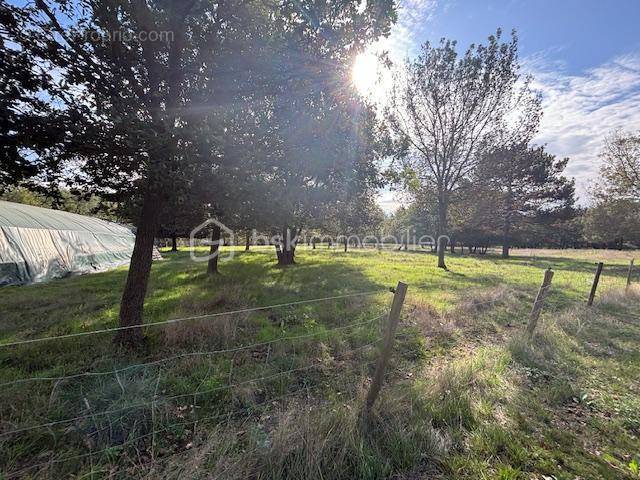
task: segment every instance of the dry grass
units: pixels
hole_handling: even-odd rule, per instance
[[[242,313],[181,322],[170,324],[162,328],[162,336],[164,345],[168,348],[189,348],[206,345],[215,346],[228,346],[237,338],[239,328],[246,324],[250,314]],[[220,292],[210,298],[184,299],[181,303],[177,318],[205,315],[211,312],[239,309],[245,306],[245,301],[242,287],[236,287]]]
[[[556,258],[565,258],[591,260],[598,259],[601,261],[612,260],[630,260],[639,257],[638,252],[631,250],[590,249],[537,249],[515,248],[510,250],[513,257],[536,257],[543,258],[547,257]]]
[[[167,325],[162,330],[163,342],[166,347],[170,349],[179,348],[192,348],[195,346],[227,346],[233,344],[237,337],[239,328],[245,323],[246,325],[249,314],[236,314],[213,318],[212,321],[204,321],[198,320],[181,322]]]
[[[514,312],[520,304],[520,300],[514,291],[504,286],[498,286],[493,288],[470,291],[468,296],[453,309],[441,311],[433,307],[433,305],[419,299],[415,300],[410,306],[410,310],[407,316],[407,324],[416,327],[425,338],[440,341],[451,340],[455,335],[474,325],[478,320],[478,316],[500,307]]]
[[[640,283],[634,283],[627,289],[610,289],[603,293],[599,300],[600,305],[611,305],[632,306],[640,301]],[[639,311],[637,315],[640,315]]]

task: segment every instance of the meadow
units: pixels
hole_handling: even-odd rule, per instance
[[[449,255],[447,271],[435,268],[435,254],[424,251],[310,248],[302,245],[296,252],[297,266],[277,267],[273,248],[257,247],[248,252],[237,250],[232,261],[219,263],[221,275],[212,279],[206,276],[206,264],[191,261],[188,252],[163,252],[165,259],[154,263],[145,308],[145,323],[187,319],[146,328],[145,349],[135,352],[115,349],[110,332],[0,347],[0,478],[322,478],[411,479],[430,478],[511,479],[640,478],[640,289],[637,283],[625,293],[627,270],[633,252],[553,250],[515,250],[509,260],[493,255]],[[114,328],[127,269],[121,269],[34,285],[0,288],[0,344]],[[401,280],[409,285],[395,348],[379,401],[368,419],[361,416],[394,286]],[[535,337],[529,342],[522,333],[546,268],[556,271]],[[585,307],[597,260],[606,263],[594,307]],[[279,305],[250,312],[248,307]],[[206,316],[230,311],[237,314]]]

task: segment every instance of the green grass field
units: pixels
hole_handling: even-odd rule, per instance
[[[640,479],[640,287],[623,294],[631,252],[522,250],[506,261],[496,256],[449,256],[449,271],[436,269],[434,255],[422,251],[332,250],[319,246],[317,250],[299,247],[296,266],[278,268],[272,248],[257,247],[247,253],[238,250],[232,261],[220,264],[221,275],[213,280],[206,277],[206,264],[191,261],[188,252],[164,253],[165,260],[154,264],[145,310],[146,323],[360,292],[374,292],[367,295],[191,320],[146,328],[147,343],[141,352],[116,351],[108,333],[0,348],[0,478],[319,478],[622,479]],[[0,343],[90,331],[116,326],[125,268],[37,285],[0,288]],[[360,415],[377,356],[381,323],[393,296],[388,290],[400,280],[409,284],[396,346],[379,401],[367,422]],[[545,270],[550,266],[555,272],[552,288],[533,341],[523,338],[526,320]],[[588,310],[585,305],[597,260],[606,263],[595,306]]]

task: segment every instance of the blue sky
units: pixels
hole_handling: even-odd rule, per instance
[[[443,0],[400,0],[399,20],[390,37],[377,46],[390,51],[392,57],[397,60],[414,54],[421,43],[427,40],[437,41],[442,37],[456,39],[462,49],[474,42],[482,42],[500,26],[507,34],[513,27],[519,32],[521,60],[526,71],[534,75],[536,88],[543,94],[544,115],[536,143],[547,145],[549,151],[561,157],[570,157],[567,173],[576,178],[581,203],[587,203],[587,186],[597,175],[603,136],[614,130],[640,130],[640,0],[505,0],[501,1]],[[386,191],[381,200],[384,210],[391,211],[398,204],[396,198]]]

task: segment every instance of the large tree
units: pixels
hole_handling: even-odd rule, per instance
[[[603,163],[600,169],[599,179],[592,188],[593,205],[588,209],[584,217],[584,228],[585,236],[591,241],[620,248],[628,241],[636,245],[640,244],[640,134],[616,132],[607,137],[601,156]]]
[[[623,249],[627,241],[636,246],[640,245],[640,201],[617,198],[601,198],[586,211],[584,218],[584,230],[587,240],[603,246]]]
[[[283,10],[278,50],[271,55],[273,78],[277,81],[272,94],[265,97],[265,106],[272,112],[268,120],[269,150],[266,160],[268,173],[271,231],[278,240],[275,245],[279,265],[288,265],[295,262],[296,237],[303,228],[311,226],[335,200],[353,178],[352,172],[367,170],[362,164],[372,165],[376,158],[367,154],[371,149],[372,121],[375,117],[371,109],[357,94],[351,82],[351,66],[355,57],[368,43],[389,32],[390,25],[394,18],[393,2],[384,0],[365,4],[363,11],[357,2],[343,2],[339,8],[323,3],[303,5],[304,15],[300,16],[300,10],[287,4]]]
[[[45,84],[38,83],[39,74],[21,81],[32,92],[39,91],[39,96],[30,95],[31,105],[24,101],[26,89],[5,89],[2,108],[13,115],[0,133],[15,145],[2,153],[13,162],[1,174],[15,180],[36,173],[30,166],[43,163],[75,188],[82,187],[116,202],[135,197],[139,204],[136,240],[121,303],[119,324],[125,328],[117,336],[118,343],[139,344],[142,338],[143,307],[151,266],[154,237],[160,225],[163,208],[171,202],[174,191],[188,184],[195,171],[215,176],[226,157],[218,139],[225,133],[225,115],[207,115],[209,109],[231,109],[257,100],[245,89],[251,81],[263,98],[252,105],[255,112],[269,105],[271,132],[276,133],[276,124],[286,131],[286,122],[274,122],[279,105],[294,104],[303,117],[289,116],[289,125],[305,127],[312,133],[319,119],[306,111],[328,89],[318,87],[336,79],[330,75],[368,42],[387,32],[395,11],[391,0],[368,2],[362,9],[359,1],[344,2],[338,7],[320,2],[286,2],[268,5],[261,1],[220,0],[187,0],[183,1],[139,0],[124,2],[117,0],[39,0],[26,6],[2,6],[2,58],[23,62],[25,75],[32,69],[46,69],[49,75]],[[51,157],[63,165],[49,165],[47,155],[53,149],[39,149],[32,128],[17,129],[19,106],[50,122],[57,113],[66,121],[54,123],[61,135],[59,153]],[[288,92],[295,94],[299,82],[310,88],[306,102],[288,102]],[[307,155],[308,137],[290,160],[296,164],[315,160]],[[57,112],[48,112],[53,104],[62,106]],[[271,155],[263,163],[277,164]],[[213,205],[221,199],[211,198]]]
[[[416,59],[406,61],[395,73],[387,114],[390,125],[402,150],[402,168],[412,170],[421,185],[435,191],[438,208],[438,237],[449,234],[449,207],[452,195],[475,169],[481,151],[495,142],[508,123],[516,124],[507,130],[519,131],[519,123],[526,129],[532,119],[537,121],[538,99],[531,91],[528,79],[521,76],[517,52],[518,42],[514,32],[509,42],[501,42],[501,30],[489,37],[486,45],[472,45],[459,57],[455,41],[443,39],[436,47],[426,42]],[[446,268],[444,257],[446,242],[439,248],[438,267]]]
[[[45,93],[64,105],[63,112],[77,121],[65,129],[66,144],[59,157],[66,162],[59,171],[68,174],[70,184],[120,200],[132,197],[139,198],[136,240],[120,308],[120,326],[129,327],[141,325],[144,300],[151,266],[153,242],[160,223],[161,213],[178,185],[182,184],[193,170],[191,163],[204,160],[193,153],[193,137],[185,122],[194,95],[208,79],[215,66],[217,48],[233,37],[245,36],[244,23],[253,17],[245,2],[217,2],[198,0],[171,2],[138,0],[123,2],[114,0],[73,2],[38,0],[34,5],[10,10],[10,20],[17,24],[10,39],[36,65],[46,65],[54,70],[59,81]],[[117,340],[122,343],[138,344],[142,338],[141,329],[132,328],[120,331]]]
[[[485,153],[478,164],[476,179],[478,186],[487,188],[496,202],[493,214],[500,219],[502,247],[502,257],[508,258],[513,235],[530,224],[542,221],[551,222],[554,217],[571,217],[575,201],[574,193],[575,189],[574,182],[563,175],[569,158],[559,160],[545,151],[544,147],[529,147],[523,143],[492,149]]]

